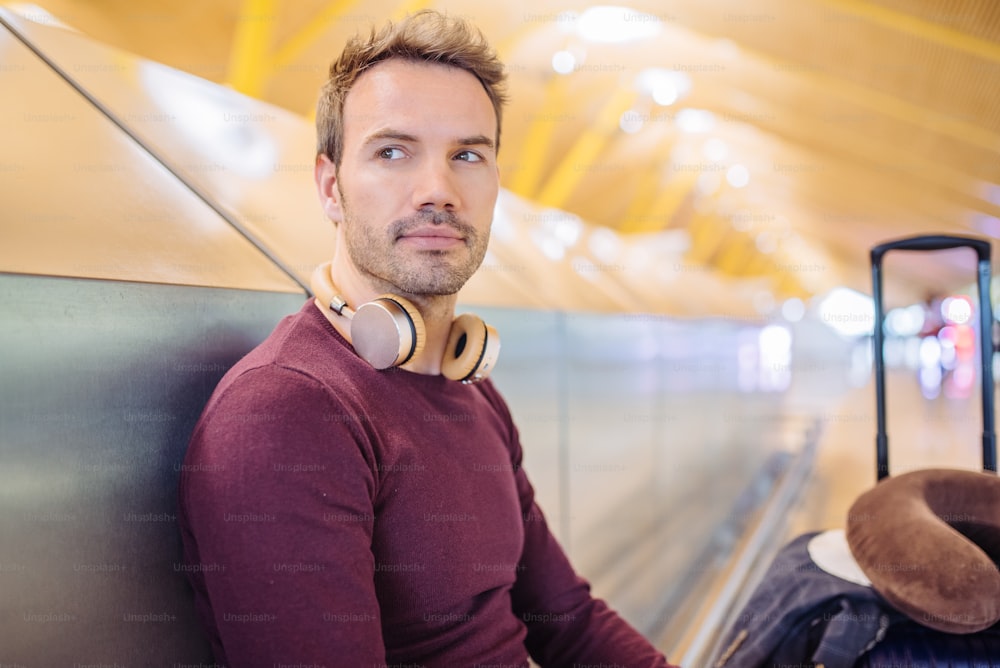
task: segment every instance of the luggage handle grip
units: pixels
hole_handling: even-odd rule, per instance
[[[953,235],[922,235],[897,240],[881,244],[871,249],[871,259],[873,263],[880,263],[883,255],[891,250],[929,251],[968,247],[974,249],[980,262],[990,260],[991,254],[989,242],[982,239]]]

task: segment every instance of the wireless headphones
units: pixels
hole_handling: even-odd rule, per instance
[[[352,309],[338,292],[330,273],[330,262],[317,267],[312,276],[311,285],[316,304],[325,312],[330,312],[349,318],[351,343],[357,353],[377,370],[406,364],[423,350],[426,333],[424,322],[417,308],[409,301],[396,295],[386,294]],[[468,384],[478,382],[486,378],[492,370],[499,355],[500,343],[497,331],[474,314],[460,314],[452,323],[442,364],[442,374],[447,378]]]

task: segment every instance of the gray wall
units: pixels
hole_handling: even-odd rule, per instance
[[[301,306],[302,295],[0,274],[0,636],[0,663],[28,666],[112,665],[145,666],[211,662],[210,653],[196,622],[183,569],[176,521],[176,486],[187,439],[206,399],[225,370],[268,333],[281,316]]]

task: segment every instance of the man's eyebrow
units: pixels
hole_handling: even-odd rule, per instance
[[[365,145],[388,139],[393,140],[414,143],[419,143],[420,141],[417,137],[409,133],[388,129],[384,129],[372,133],[365,140]],[[457,144],[463,146],[484,146],[491,149],[495,148],[495,141],[484,135],[473,135],[466,137],[461,137],[455,140]]]
[[[494,149],[494,141],[485,135],[475,135],[468,137],[460,138],[457,143],[463,146],[484,146],[491,149]]]
[[[374,132],[365,139],[365,144],[369,144],[387,139],[415,143],[419,141],[415,136],[407,133],[389,129],[385,129]]]

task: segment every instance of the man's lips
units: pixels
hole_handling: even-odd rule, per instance
[[[465,239],[461,232],[446,226],[435,226],[431,227],[421,227],[402,234],[398,239],[425,248],[448,248],[463,244]]]
[[[463,235],[459,231],[447,226],[439,225],[423,227],[408,231],[401,235],[401,238],[416,237],[438,237],[456,239],[462,239]]]

